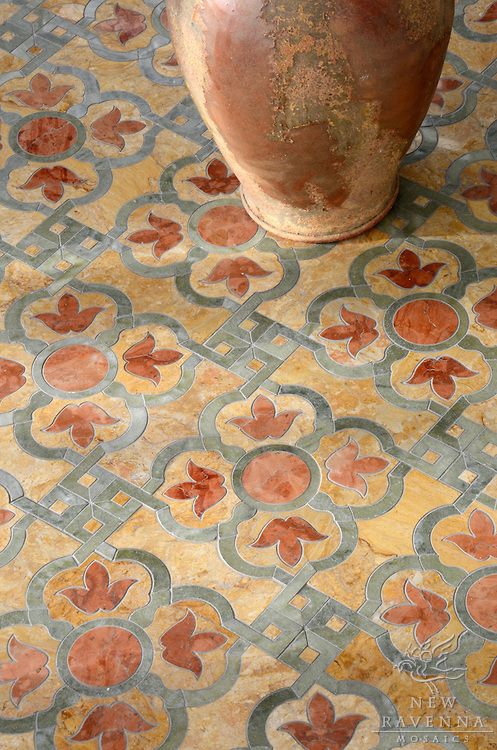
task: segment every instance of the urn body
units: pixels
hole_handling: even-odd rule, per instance
[[[453,22],[454,0],[168,0],[168,20],[177,56],[193,99],[225,159],[241,181],[244,204],[253,219],[279,236],[302,241],[332,241],[353,236],[375,225],[390,209],[398,192],[398,168],[426,114],[440,76]]]

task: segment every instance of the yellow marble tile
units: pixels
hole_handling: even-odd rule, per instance
[[[244,654],[241,661],[240,676],[231,690],[225,695],[211,704],[207,710],[201,707],[188,709],[189,724],[188,731],[182,746],[187,750],[198,750],[198,738],[202,736],[202,744],[206,747],[228,750],[234,747],[244,747],[246,743],[246,725],[251,713],[263,695],[291,685],[297,677],[297,673],[289,667],[265,654],[252,645]],[[229,716],[233,720],[226,720]]]
[[[26,531],[26,537],[23,547],[13,560],[0,569],[0,585],[2,592],[2,598],[0,602],[0,611],[4,613],[14,610],[21,610],[25,608],[26,604],[25,600],[26,590],[31,578],[41,567],[57,557],[72,554],[79,545],[77,541],[39,520],[35,520]]]
[[[347,416],[371,419],[387,429],[399,446],[408,449],[437,422],[437,417],[427,412],[406,411],[383,400],[374,388],[371,379],[357,380],[352,379],[344,380],[322,370],[310,352],[301,348],[285,361],[278,369],[274,377],[281,384],[305,383],[306,387],[314,390],[324,396],[330,405],[335,419]]]
[[[140,548],[152,553],[165,562],[171,575],[174,586],[188,585],[205,586],[228,597],[237,617],[245,622],[250,623],[267,607],[276,594],[281,591],[281,585],[272,580],[262,580],[250,578],[234,571],[219,557],[215,543],[200,544],[174,538],[158,524],[152,511],[139,509],[128,521],[124,527],[112,534],[108,541],[116,546]]]

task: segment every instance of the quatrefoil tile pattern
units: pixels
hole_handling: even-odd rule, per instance
[[[243,210],[238,180],[217,150],[189,97],[170,41],[165,0],[9,0],[0,4],[0,746],[6,750],[353,750],[453,747],[490,750],[497,744],[497,90],[497,5],[487,0],[458,0],[449,54],[429,112],[402,165],[400,198],[385,221],[362,237],[336,245],[305,245],[282,241],[259,228]]]

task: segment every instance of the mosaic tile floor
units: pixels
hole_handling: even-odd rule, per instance
[[[299,750],[352,750],[454,747],[497,749],[497,81],[497,4],[484,0],[459,0],[449,57],[429,114],[403,166],[401,196],[392,214],[368,235],[336,246],[294,246],[266,234],[242,211],[236,179],[217,152],[184,87],[169,39],[164,1],[16,0],[0,3],[0,268],[0,592],[0,749],[5,750]]]

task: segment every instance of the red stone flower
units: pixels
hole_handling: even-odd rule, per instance
[[[115,146],[122,152],[126,144],[122,134],[134,134],[144,129],[147,125],[141,121],[133,120],[121,120],[122,115],[120,109],[114,106],[111,110],[94,121],[91,125],[91,131],[94,138],[102,142]]]
[[[497,20],[497,2],[492,2],[488,7],[482,16],[478,20],[479,23],[490,23]]]
[[[368,717],[357,714],[348,714],[335,720],[335,710],[332,702],[320,693],[316,693],[307,705],[307,713],[308,723],[301,721],[289,722],[280,726],[278,730],[286,732],[306,750],[343,750],[350,742],[359,723]]]
[[[203,670],[203,664],[198,654],[212,651],[223,645],[227,639],[224,635],[213,632],[204,632],[195,634],[196,624],[196,617],[192,611],[188,610],[184,618],[173,626],[162,635],[160,642],[165,647],[161,657],[169,663],[192,672],[198,680]]]
[[[320,541],[328,537],[321,534],[307,521],[298,517],[291,517],[287,519],[272,519],[262,530],[258,538],[251,546],[257,548],[265,548],[277,545],[277,554],[283,562],[292,567],[299,563],[303,554],[303,542],[311,542]]]
[[[169,27],[169,21],[167,8],[166,8],[161,12],[160,17],[160,22],[164,28],[168,31],[170,30]]]
[[[80,333],[87,329],[91,324],[95,318],[104,308],[95,306],[80,310],[80,304],[77,298],[70,293],[66,293],[59,299],[57,307],[59,313],[41,313],[34,316],[52,330],[58,333],[66,334],[72,331]]]
[[[382,614],[382,619],[389,623],[397,625],[410,625],[415,624],[414,635],[416,641],[420,647],[444,628],[450,622],[450,616],[447,610],[447,602],[445,598],[433,592],[418,588],[407,579],[404,586],[404,592],[409,604],[396,605],[390,608]]]
[[[491,685],[492,686],[497,685],[497,658],[495,658],[487,675],[481,682],[481,684]]]
[[[473,309],[477,316],[476,321],[481,325],[495,329],[497,329],[497,287],[495,287],[491,293],[474,305]]]
[[[329,340],[348,340],[347,349],[349,355],[355,358],[360,351],[371,344],[378,338],[379,334],[376,327],[376,321],[368,316],[347,309],[344,304],[340,311],[340,317],[344,324],[329,327],[323,330],[320,334],[321,337]]]
[[[24,697],[42,684],[50,674],[47,667],[48,657],[46,653],[40,649],[24,644],[12,635],[7,644],[7,651],[10,661],[0,663],[0,683],[12,682],[10,693],[10,700],[17,707]]]
[[[232,293],[239,297],[244,296],[249,289],[250,283],[248,277],[264,277],[270,275],[271,272],[266,271],[257,263],[244,256],[233,259],[227,258],[218,262],[204,282],[213,284],[226,280],[227,289]]]
[[[15,516],[15,512],[5,509],[0,509],[0,526],[6,524]]]
[[[359,493],[364,498],[368,491],[368,485],[363,475],[366,474],[377,474],[386,468],[389,462],[385,459],[371,456],[359,458],[359,448],[358,444],[354,439],[350,438],[346,445],[333,452],[328,458],[325,465],[328,470],[328,479],[332,482],[340,486],[354,490]]]
[[[421,267],[420,257],[414,252],[406,248],[400,255],[398,262],[401,270],[395,269],[388,269],[381,271],[378,275],[384,276],[399,287],[407,289],[411,289],[416,286],[421,287],[425,287],[432,283],[439,271],[446,264],[438,262],[433,262]]]
[[[207,168],[207,173],[208,177],[193,177],[188,180],[203,192],[210,195],[227,194],[233,193],[239,186],[239,181],[235,174],[228,174],[228,168],[223,162],[216,158],[211,161]]]
[[[254,400],[251,409],[253,418],[247,417],[239,417],[229,420],[228,423],[236,425],[245,434],[252,438],[259,440],[269,438],[280,438],[288,431],[296,417],[302,413],[301,411],[287,410],[276,414],[276,409],[274,403],[267,397],[260,395]]]
[[[23,365],[15,361],[0,357],[0,401],[20,389],[26,382],[26,377],[24,376],[25,368]]]
[[[447,92],[453,91],[459,89],[463,85],[463,81],[459,79],[450,78],[446,77],[442,77],[439,82],[433,99],[433,103],[441,108],[445,105],[445,99],[443,95]]]
[[[484,184],[480,184],[467,189],[461,194],[466,198],[473,201],[484,200],[488,200],[488,204],[491,211],[495,214],[497,214],[497,174],[487,169],[482,168],[480,174]]]
[[[84,402],[79,405],[67,405],[57,414],[53,421],[48,427],[44,428],[44,432],[57,433],[69,430],[71,439],[78,447],[86,448],[91,444],[95,437],[95,430],[94,425],[111,425],[121,421],[117,418],[113,418],[100,407],[90,402]]]
[[[125,371],[131,374],[150,380],[157,386],[161,380],[161,375],[158,366],[169,365],[181,359],[183,355],[178,351],[170,349],[165,349],[155,350],[155,337],[148,332],[147,335],[139,342],[132,346],[124,353],[123,357],[125,361]]]
[[[102,705],[95,708],[87,715],[77,733],[68,739],[74,742],[86,742],[99,737],[99,750],[126,750],[127,746],[126,733],[139,733],[147,731],[155,726],[144,720],[142,716],[132,707],[128,704],[123,702],[116,702],[109,705]]]
[[[436,359],[424,359],[417,366],[406,384],[415,385],[430,382],[434,392],[443,399],[448,400],[453,397],[456,389],[454,378],[468,378],[476,376],[478,373],[472,371],[456,360],[448,356],[443,356]]]
[[[180,224],[172,220],[160,217],[150,212],[147,219],[152,229],[145,229],[134,232],[126,238],[133,243],[145,244],[154,243],[152,251],[154,256],[159,260],[164,253],[176,246],[183,238]]]
[[[223,475],[211,469],[199,466],[189,459],[187,466],[187,472],[192,481],[183,482],[175,485],[167,489],[164,493],[167,497],[178,500],[194,500],[193,505],[193,510],[196,516],[201,519],[206,511],[218,503],[226,495],[227,490],[224,486],[225,479]]]
[[[103,20],[94,26],[95,31],[102,32],[112,32],[116,33],[121,44],[124,45],[130,40],[136,37],[145,30],[147,26],[145,16],[138,12],[121,6],[117,2],[114,8],[115,17]]]
[[[52,167],[43,167],[35,171],[31,176],[20,188],[26,190],[36,189],[41,187],[44,198],[52,202],[56,202],[60,200],[64,193],[64,185],[69,185],[77,187],[82,185],[87,181],[77,176],[72,170],[60,165]]]
[[[137,579],[126,578],[110,583],[110,577],[106,567],[98,561],[93,561],[86,569],[84,573],[84,587],[69,587],[56,592],[66,597],[78,609],[88,614],[94,614],[98,611],[112,611],[121,603],[130,587],[135,583]]]
[[[33,108],[45,108],[52,109],[66,94],[72,87],[63,85],[53,86],[48,77],[41,73],[37,73],[31,80],[29,84],[29,90],[15,90],[11,92],[13,96],[26,105]]]
[[[495,526],[491,517],[486,513],[480,510],[474,510],[471,514],[469,519],[468,526],[470,534],[459,533],[448,536],[443,540],[454,543],[465,553],[478,560],[487,560],[491,557],[497,557],[497,536]]]

